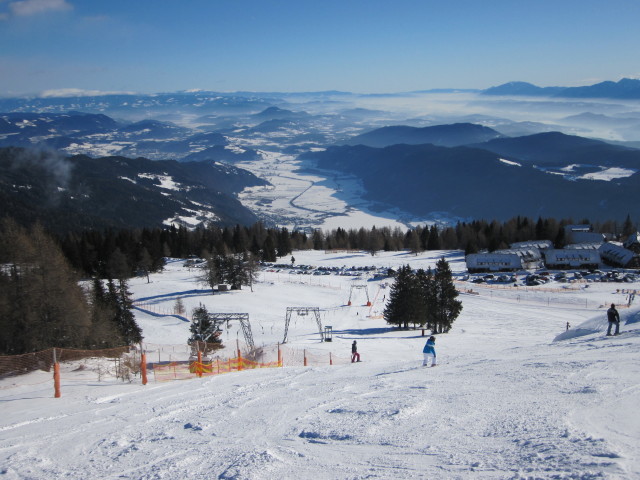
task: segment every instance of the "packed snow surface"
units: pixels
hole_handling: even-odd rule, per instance
[[[621,336],[606,337],[605,307],[612,302],[624,307],[638,283],[551,283],[537,287],[459,283],[464,308],[450,333],[437,336],[438,367],[422,368],[423,331],[391,329],[380,316],[389,293],[390,279],[375,279],[363,266],[395,267],[406,264],[425,269],[445,254],[456,276],[463,278],[464,258],[460,252],[431,252],[415,256],[404,252],[382,253],[374,257],[362,252],[294,252],[295,265],[348,267],[326,275],[298,274],[302,270],[274,266],[262,272],[251,288],[211,295],[195,279],[199,271],[186,268],[183,261],[170,262],[164,272],[129,282],[134,298],[170,311],[179,296],[189,310],[202,302],[210,312],[249,312],[256,345],[271,345],[282,340],[286,306],[319,306],[323,325],[333,326],[333,342],[320,342],[317,324],[307,316],[292,320],[287,347],[348,357],[351,343],[356,339],[363,362],[261,369],[174,382],[141,384],[139,377],[126,384],[105,374],[98,375],[89,360],[80,371],[77,363],[62,366],[62,398],[54,400],[51,373],[41,371],[0,380],[0,477],[8,479],[418,479],[625,479],[640,478],[640,336],[638,307],[621,308]],[[158,343],[186,344],[189,324],[179,317],[136,312],[150,350]],[[232,349],[242,335],[236,324],[223,331],[222,340]]]

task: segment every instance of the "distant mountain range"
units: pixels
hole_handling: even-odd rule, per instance
[[[421,128],[406,126],[390,126],[377,129],[350,138],[345,144],[350,145],[365,145],[375,147],[383,147],[398,144],[406,144],[410,145],[421,144],[430,144],[451,147],[477,143],[503,137],[500,133],[490,128],[470,123],[461,123],[459,124],[430,126]]]
[[[640,150],[636,149],[613,145],[606,142],[554,132],[550,132],[518,137],[506,137],[493,139],[483,143],[468,144],[468,146],[487,150],[506,158],[512,159],[524,164],[549,167],[554,166],[559,169],[574,166],[583,165],[593,167],[619,167],[633,169],[640,169]]]
[[[421,219],[436,211],[464,218],[504,219],[516,215],[624,219],[628,213],[640,219],[639,187],[640,150],[631,148],[639,139],[640,111],[634,108],[637,102],[569,101],[565,98],[639,99],[640,80],[626,79],[583,87],[541,87],[518,81],[481,91],[464,91],[452,113],[429,111],[430,100],[413,93],[362,95],[339,92],[303,93],[249,93],[183,92],[152,95],[115,95],[80,97],[0,99],[0,131],[0,199],[2,212],[38,219],[58,229],[94,226],[148,226],[170,222],[190,224],[211,220],[221,223],[252,223],[257,217],[235,199],[244,187],[268,184],[250,173],[232,166],[242,162],[254,162],[246,167],[270,179],[281,174],[280,161],[297,169],[295,154],[323,169],[346,172],[361,179],[372,209],[396,207]],[[289,221],[280,212],[257,205],[271,205],[272,190],[268,201],[251,203],[265,221]],[[530,121],[519,121],[529,107],[554,113],[539,118],[533,113]],[[407,110],[381,111],[379,106],[409,103],[413,106]],[[479,94],[508,96],[512,98],[481,98]],[[621,144],[615,145],[592,138],[609,138]],[[509,117],[509,106],[513,106],[518,117]],[[566,134],[580,132],[590,138]],[[307,221],[296,217],[292,225]],[[493,103],[500,107],[491,116]]]
[[[526,82],[511,82],[484,90],[480,93],[486,95],[515,96],[539,96],[573,98],[601,98],[624,99],[640,99],[640,80],[634,79],[624,78],[617,82],[607,81],[598,83],[590,86],[572,87],[539,87]]]
[[[77,112],[59,113],[13,113],[0,113],[0,147],[14,146],[32,148],[54,149],[66,154],[88,154],[92,156],[100,156],[112,153],[129,157],[143,157],[153,159],[175,159],[187,161],[202,161],[206,160],[231,162],[255,157],[258,153],[253,149],[250,154],[244,149],[225,148],[230,144],[223,134],[216,132],[195,132],[191,129],[179,126],[171,122],[150,119],[129,123],[119,122],[103,114],[90,114]]]
[[[199,115],[251,115],[262,114],[268,119],[293,117],[300,118],[299,112],[286,111],[280,107],[290,101],[298,103],[302,100],[314,99],[319,102],[356,96],[362,98],[405,96],[407,92],[376,94],[360,94],[336,91],[316,92],[241,92],[189,91],[148,94],[122,94],[45,97],[16,97],[0,98],[0,111],[10,112],[66,113],[72,110],[94,113],[104,113],[110,116],[115,116],[137,114],[138,118],[151,113],[157,118],[161,115],[173,115],[177,112]],[[617,82],[606,81],[588,86],[574,87],[539,87],[527,82],[515,81],[485,89],[436,89],[408,92],[412,94],[431,93],[435,94],[452,93],[480,93],[485,95],[562,97],[571,98],[595,98],[640,99],[640,80],[624,78]],[[282,112],[267,110],[271,108],[282,109]]]
[[[244,170],[228,165],[198,162],[179,163],[175,161],[153,161],[142,158],[135,159],[120,157],[93,158],[85,156],[65,157],[52,151],[46,152],[12,147],[0,149],[0,217],[8,215],[28,224],[37,220],[53,231],[64,232],[90,228],[118,227],[126,228],[157,227],[172,224],[182,224],[192,227],[202,223],[213,222],[220,225],[253,224],[258,218],[235,198],[235,194],[249,186],[268,185],[265,181]]]
[[[371,202],[400,208],[421,217],[433,212],[442,212],[463,218],[507,219],[518,215],[563,218],[624,219],[628,213],[634,218],[640,218],[640,151],[558,133],[550,133],[514,138],[498,138],[468,146],[444,147],[430,144],[422,145],[397,144],[380,148],[361,145],[331,147],[325,151],[305,154],[303,158],[313,160],[319,168],[349,173],[360,178],[366,190],[366,198]],[[607,176],[607,172],[618,172],[619,176]]]

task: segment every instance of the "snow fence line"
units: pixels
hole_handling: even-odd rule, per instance
[[[77,366],[72,372],[85,372],[84,363],[77,364],[81,361],[86,363],[90,358],[97,367],[98,379],[108,374],[122,379],[131,381],[132,377],[138,373],[143,373],[146,377],[146,370],[141,367],[146,360],[144,353],[139,350],[133,345],[113,348],[92,350],[64,348],[51,348],[40,351],[17,355],[5,356],[0,356],[0,379],[25,376],[30,373],[38,371],[53,372],[54,395],[55,399],[61,397],[61,362],[68,366]],[[14,381],[13,386],[19,386],[21,382]],[[109,371],[112,362],[113,370]],[[105,364],[110,366],[105,368]]]
[[[308,349],[301,349],[279,344],[263,346],[251,349],[238,343],[235,355],[226,357],[214,354],[222,351],[219,344],[205,344],[201,341],[199,345],[175,345],[147,344],[95,350],[52,348],[20,355],[0,356],[0,380],[11,378],[11,384],[1,388],[12,388],[24,385],[53,382],[54,398],[60,398],[62,394],[61,381],[78,383],[100,381],[113,379],[131,383],[138,378],[143,386],[148,383],[147,371],[152,369],[155,383],[196,378],[259,368],[274,368],[288,366],[307,366],[336,365],[350,363],[350,358],[335,355],[331,352]],[[53,372],[52,379],[43,380],[41,375],[35,377],[28,375],[39,371]],[[158,356],[158,363],[147,362],[147,355]]]
[[[150,364],[153,370],[155,382],[161,382],[190,379],[261,368],[276,368],[288,366],[310,366],[335,365],[351,363],[351,358],[337,356],[330,352],[318,351],[314,353],[309,349],[299,349],[280,344],[258,347],[249,351],[243,355],[239,347],[236,356],[228,358],[217,356],[213,358],[206,359],[206,355],[199,351],[196,361],[173,361],[162,363]]]

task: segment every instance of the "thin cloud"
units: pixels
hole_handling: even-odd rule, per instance
[[[122,91],[111,91],[89,90],[73,88],[66,88],[62,89],[58,89],[46,90],[37,95],[42,98],[57,98],[72,97],[95,96],[99,96],[123,94],[125,95],[130,94],[134,94],[134,92]]]
[[[53,11],[63,11],[72,10],[73,6],[65,0],[23,0],[11,2],[8,6],[14,16],[28,16],[40,14]]]

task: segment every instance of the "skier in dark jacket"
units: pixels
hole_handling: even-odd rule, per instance
[[[360,362],[360,355],[357,351],[357,343],[354,339],[354,341],[352,345],[352,356],[351,361],[352,363],[356,362]]]
[[[607,336],[611,336],[611,330],[613,325],[615,324],[615,331],[614,335],[618,335],[619,333],[620,318],[617,309],[615,308],[615,304],[611,304],[611,307],[607,310],[608,325]]]

